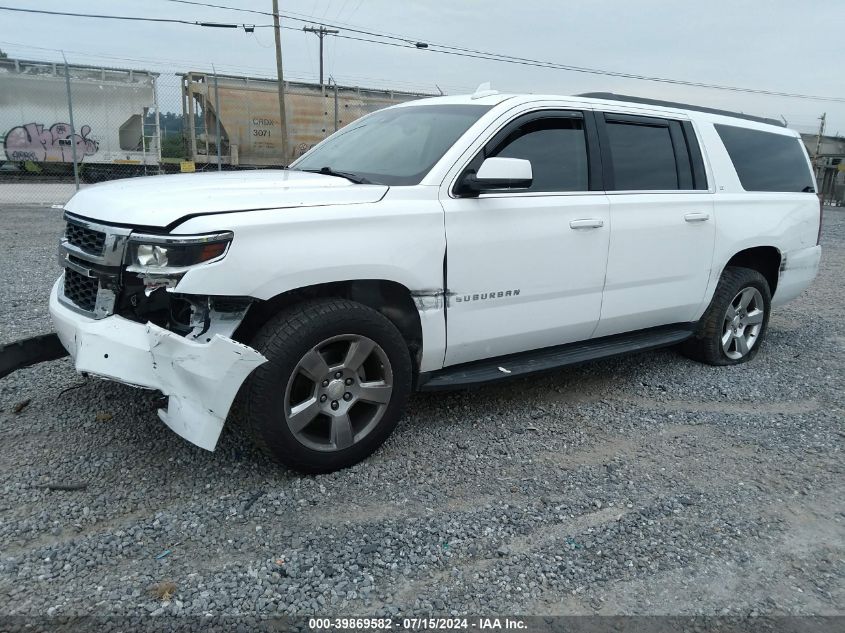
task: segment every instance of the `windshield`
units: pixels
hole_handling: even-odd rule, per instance
[[[382,110],[344,127],[300,159],[291,165],[290,169],[321,171],[348,174],[373,183],[389,185],[416,185],[462,134],[488,110],[490,106],[472,105],[421,105]]]

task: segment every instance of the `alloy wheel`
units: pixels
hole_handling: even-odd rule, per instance
[[[348,448],[361,440],[375,428],[384,415],[393,393],[393,374],[391,364],[384,350],[372,339],[359,335],[345,334],[326,339],[307,352],[300,360],[288,381],[285,393],[285,420],[291,432],[298,441],[309,448],[321,451],[340,451]]]
[[[757,342],[761,333],[765,314],[763,297],[760,291],[753,287],[746,287],[737,294],[728,306],[725,315],[721,340],[722,347],[726,355],[733,360],[737,360],[747,355]]]

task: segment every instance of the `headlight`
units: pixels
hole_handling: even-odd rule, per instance
[[[188,236],[169,236],[134,234],[130,235],[127,259],[129,272],[178,272],[193,266],[221,259],[226,253],[233,237],[231,231],[213,234]]]

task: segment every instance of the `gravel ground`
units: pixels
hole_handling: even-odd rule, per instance
[[[260,455],[235,432],[227,429],[215,454],[193,447],[161,425],[145,392],[77,376],[66,359],[23,370],[0,381],[0,614],[332,614],[512,614],[845,615],[845,478],[842,471],[843,419],[845,212],[830,208],[826,213],[821,277],[801,299],[774,312],[767,342],[754,362],[730,369],[693,364],[670,349],[593,364],[478,391],[414,396],[406,417],[387,445],[365,463],[336,474],[305,478],[280,469]],[[61,216],[51,209],[0,207],[0,228],[8,245],[1,251],[0,342],[49,331],[45,297],[58,271],[55,256]],[[49,482],[88,484],[85,490],[50,491],[40,486]],[[19,414],[14,406],[32,400]]]

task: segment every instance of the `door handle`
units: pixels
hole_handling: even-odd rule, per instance
[[[706,221],[710,219],[710,214],[703,212],[692,212],[684,215],[685,221],[690,223],[697,222],[702,222]]]
[[[603,219],[591,218],[586,219],[578,219],[572,220],[569,224],[571,229],[583,229],[598,228],[603,227],[604,223]]]

